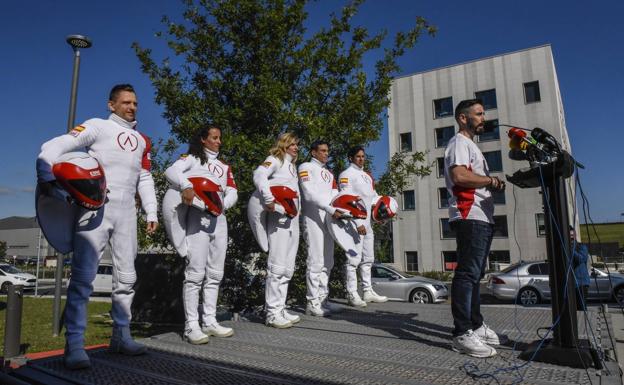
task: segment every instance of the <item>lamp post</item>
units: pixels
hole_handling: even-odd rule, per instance
[[[88,37],[81,35],[70,35],[66,37],[67,43],[72,47],[74,54],[73,70],[72,79],[70,100],[68,122],[67,127],[68,131],[74,127],[75,119],[77,91],[78,87],[78,79],[80,63],[80,49],[85,49],[92,46],[92,42]],[[61,298],[62,279],[64,262],[64,255],[57,255],[57,262],[55,280],[55,290],[53,314],[53,336],[57,336],[60,332]]]

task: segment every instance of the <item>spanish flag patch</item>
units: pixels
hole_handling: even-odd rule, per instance
[[[267,168],[269,168],[270,167],[272,163],[268,161],[265,162],[261,165]]]
[[[85,127],[80,125],[75,127],[69,131],[69,134],[75,137],[77,137],[81,132],[85,130]]]
[[[299,177],[304,178],[302,177],[307,177],[309,176],[308,171],[300,171],[299,173]]]
[[[184,159],[188,158],[188,154],[181,154],[180,157],[182,159]]]
[[[340,178],[340,184],[348,184],[349,180],[348,178]]]

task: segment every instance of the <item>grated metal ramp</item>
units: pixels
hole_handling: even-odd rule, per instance
[[[208,345],[193,346],[183,341],[178,333],[167,333],[142,340],[149,348],[149,354],[136,357],[127,357],[101,350],[89,352],[93,369],[80,371],[65,371],[60,357],[31,361],[26,369],[48,375],[63,384],[232,384],[471,384],[478,383],[571,384],[621,384],[618,370],[577,369],[533,362],[527,365],[516,358],[520,350],[537,337],[536,329],[550,325],[550,308],[483,307],[483,312],[489,326],[510,338],[510,342],[497,348],[499,355],[489,359],[476,359],[453,352],[450,348],[452,321],[449,305],[419,305],[403,303],[370,304],[364,311],[350,308],[329,318],[302,316],[302,321],[293,328],[280,330],[267,327],[258,321],[223,322],[236,330],[233,337],[221,339],[212,336]],[[604,318],[595,309],[589,312],[592,329],[587,329],[579,312],[579,336],[606,347],[612,347]],[[495,373],[495,377],[474,380],[465,370],[476,370],[482,373]],[[521,367],[516,370],[510,369],[515,365]]]

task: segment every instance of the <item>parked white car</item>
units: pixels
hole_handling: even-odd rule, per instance
[[[96,277],[93,283],[93,293],[112,293],[112,265],[108,264],[99,264],[97,272]]]
[[[36,283],[36,276],[28,273],[25,273],[13,266],[9,264],[0,264],[0,292],[7,293],[10,284],[17,285],[22,285],[26,289],[30,289],[35,287]]]
[[[374,263],[371,271],[373,287],[376,293],[383,296],[387,296],[389,300],[410,302],[417,303],[438,303],[445,302],[448,298],[448,288],[443,282],[425,277],[417,276],[413,276],[400,272],[382,264]]]

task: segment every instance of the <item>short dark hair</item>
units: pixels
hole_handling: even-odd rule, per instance
[[[456,120],[458,120],[460,114],[466,114],[470,108],[474,105],[478,104],[483,105],[483,103],[481,99],[466,99],[468,100],[463,100],[459,102],[455,109],[454,115]]]
[[[358,145],[350,148],[347,154],[350,161],[359,151],[361,151],[365,152],[364,146]]]
[[[136,94],[135,90],[131,84],[116,84],[111,90],[109,94],[109,101],[114,101],[118,96],[120,92],[124,91],[131,92]]]
[[[327,145],[329,148],[329,142],[326,142],[328,141],[321,139],[317,139],[319,140],[315,140],[310,146],[310,151],[317,151],[319,146],[323,145]]]

